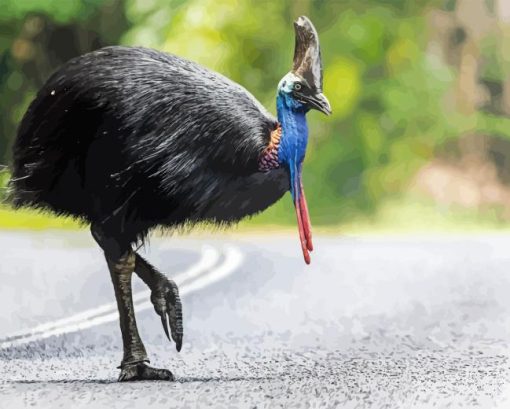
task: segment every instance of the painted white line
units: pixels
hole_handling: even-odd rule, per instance
[[[228,246],[224,252],[225,258],[221,264],[207,274],[200,276],[195,280],[188,284],[184,284],[180,289],[180,295],[185,296],[209,286],[224,279],[229,276],[237,269],[241,266],[244,257],[240,250],[234,247]],[[119,317],[118,312],[114,311],[109,313],[75,322],[68,325],[63,325],[57,328],[54,327],[46,331],[10,341],[5,341],[0,343],[0,349],[23,345],[28,343],[42,340],[53,336],[57,336],[87,329],[107,323],[117,321]],[[153,307],[149,300],[136,305],[136,311],[142,311]]]
[[[230,275],[238,268],[239,268],[243,261],[243,255],[239,249],[229,246],[226,247],[224,252],[225,258],[222,264],[217,267],[208,274],[203,275],[190,283],[183,286],[179,289],[180,295],[187,295],[207,287],[222,280]],[[145,310],[153,307],[153,306],[150,300],[136,305],[137,311]],[[116,314],[115,319],[118,319],[118,314]]]
[[[49,331],[56,330],[61,327],[91,319],[99,316],[117,311],[117,306],[116,302],[104,304],[70,316],[65,318],[42,324],[31,329],[12,334],[3,338],[4,342],[0,339],[0,349],[3,348],[3,344],[9,341],[20,340],[23,338],[29,338],[41,333]],[[201,250],[201,258],[187,270],[179,274],[173,278],[177,285],[187,282],[208,271],[219,261],[220,255],[218,250],[213,247],[205,245]],[[150,290],[139,292],[133,295],[133,299],[134,303],[144,302],[150,298]]]
[[[183,273],[179,274],[173,278],[172,278],[179,287],[189,281],[194,279],[212,269],[218,262],[220,258],[220,252],[215,248],[210,246],[204,245],[201,250],[202,257],[199,262],[189,268]],[[151,290],[144,290],[146,291],[141,291],[133,295],[133,302],[136,303],[150,299]],[[117,311],[117,307],[116,303],[112,303],[114,307],[113,310]]]

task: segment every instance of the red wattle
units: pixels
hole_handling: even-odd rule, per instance
[[[304,233],[308,250],[313,252],[312,234],[311,229],[311,225],[306,198],[302,182],[300,184],[299,204],[299,208],[301,213],[301,218],[303,222]]]
[[[296,193],[294,202],[298,225],[299,235],[304,259],[306,264],[310,264],[311,260],[309,252],[313,250],[313,247],[311,235],[311,225],[304,191],[300,174],[294,182],[294,190]]]
[[[299,235],[304,259],[306,264],[310,264],[310,260],[311,261],[309,252],[307,244],[305,232],[300,208],[299,199],[295,201],[295,207],[298,225]]]

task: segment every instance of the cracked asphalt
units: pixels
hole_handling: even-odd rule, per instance
[[[95,327],[0,350],[0,408],[173,408],[323,408],[510,408],[510,235],[383,237],[317,237],[310,267],[303,264],[297,235],[213,235],[209,236],[154,238],[145,255],[170,276],[196,263],[203,243],[235,246],[243,255],[243,263],[228,277],[183,297],[185,336],[181,353],[166,339],[158,317],[150,308],[136,313],[140,331],[153,365],[170,369],[178,379],[175,383],[151,382],[120,384],[116,382],[122,351],[118,322],[108,322]],[[4,232],[0,234],[1,261],[0,268],[0,340],[14,332],[68,316],[114,300],[113,291],[102,255],[86,233],[18,233]],[[143,284],[135,279],[135,289],[143,289]]]

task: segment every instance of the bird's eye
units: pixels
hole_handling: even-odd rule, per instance
[[[298,91],[301,90],[302,86],[300,83],[295,83],[294,88],[294,90]]]

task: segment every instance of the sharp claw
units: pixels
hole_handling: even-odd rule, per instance
[[[172,338],[176,344],[176,350],[180,352],[182,345],[183,334],[182,317],[182,307],[177,286],[172,282],[171,286],[173,298],[173,303],[168,300],[167,303],[167,308],[169,312],[169,321],[171,330]]]
[[[169,331],[167,323],[167,318],[166,313],[162,314],[161,315],[161,320],[164,330],[165,333],[169,341],[171,341],[169,333]]]
[[[172,333],[172,337],[176,345],[176,348],[177,352],[180,352],[182,345],[183,334],[182,325],[182,317],[180,314],[173,318],[175,318],[175,324],[171,325]]]
[[[180,351],[182,347],[182,334],[177,336],[174,339],[176,344],[176,348],[177,352],[181,352]]]
[[[153,290],[151,297],[151,301],[153,304],[156,312],[160,317],[163,328],[167,337],[170,342],[173,340],[176,344],[176,348],[179,353],[182,347],[183,332],[182,317],[182,306],[177,285],[172,280],[166,279],[166,281],[159,287]],[[162,303],[164,299],[165,304]]]
[[[169,319],[172,337],[172,338],[176,344],[176,348],[179,353],[180,349],[181,351],[183,334],[182,327],[182,316],[175,310],[171,310],[171,314],[169,314]]]

